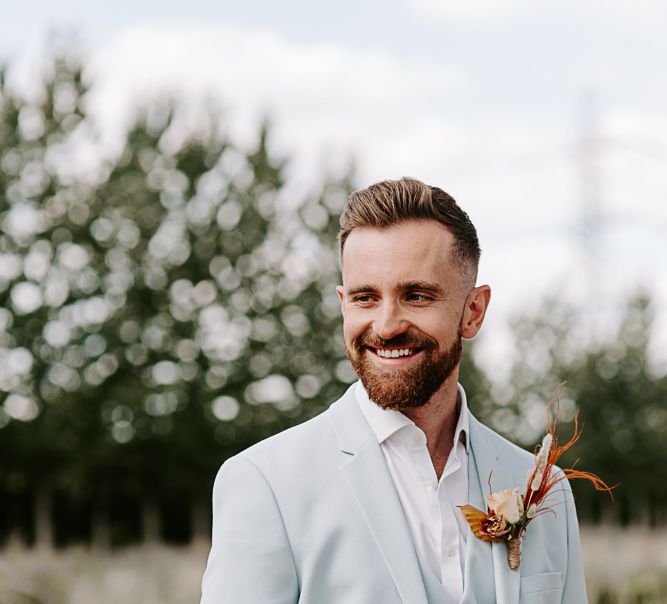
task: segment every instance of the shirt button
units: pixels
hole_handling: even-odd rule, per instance
[[[422,439],[420,435],[416,434],[412,436],[412,444],[416,446],[423,444],[422,443]]]
[[[430,484],[433,489],[437,489],[438,487],[438,481],[435,479],[433,479]]]
[[[449,557],[453,557],[454,556],[456,552],[456,548],[453,546],[449,546],[446,551],[446,552]]]

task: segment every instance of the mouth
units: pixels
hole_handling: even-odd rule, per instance
[[[380,348],[365,346],[364,348],[372,355],[380,360],[384,363],[397,364],[409,361],[417,357],[424,349],[420,347],[402,347]]]

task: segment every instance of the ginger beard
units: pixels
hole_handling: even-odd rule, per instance
[[[418,331],[411,330],[389,340],[384,340],[367,331],[353,340],[351,351],[346,345],[345,350],[355,372],[364,386],[370,399],[381,408],[399,410],[420,407],[427,403],[449,377],[458,365],[462,354],[462,339],[459,327],[458,335],[447,349],[441,350],[436,340]],[[368,355],[373,354],[365,348],[390,348],[392,347],[417,347],[422,349],[422,358],[416,364],[404,369],[384,369],[375,365]]]

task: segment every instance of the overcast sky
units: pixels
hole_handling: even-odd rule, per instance
[[[478,227],[483,249],[480,278],[494,287],[493,306],[481,343],[488,364],[494,364],[502,352],[506,317],[535,305],[545,291],[582,300],[605,316],[615,313],[620,299],[641,285],[653,292],[659,317],[654,345],[656,359],[667,362],[667,293],[667,78],[665,74],[667,4],[658,0],[606,1],[469,0],[457,3],[440,0],[344,0],[326,3],[299,0],[234,2],[194,0],[183,2],[128,0],[101,3],[67,0],[56,2],[24,0],[3,5],[0,23],[0,55],[13,64],[34,65],[52,29],[77,31],[88,54],[95,94],[90,102],[96,114],[111,129],[125,120],[128,106],[165,90],[193,99],[216,98],[225,109],[230,132],[241,144],[252,144],[259,116],[269,115],[274,123],[274,151],[293,158],[290,168],[292,187],[306,189],[328,170],[339,170],[355,159],[359,185],[410,174],[446,189],[467,210]],[[599,251],[589,262],[577,235],[587,214],[595,226],[588,238]],[[586,136],[595,143],[583,151]]]

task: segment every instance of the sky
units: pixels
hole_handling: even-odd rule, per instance
[[[85,51],[92,88],[91,111],[107,129],[110,145],[137,102],[169,93],[196,102],[213,101],[223,108],[229,134],[242,145],[254,144],[259,119],[268,116],[273,126],[272,149],[291,160],[287,173],[296,198],[329,174],[342,173],[354,161],[359,187],[381,179],[412,175],[451,193],[477,224],[483,251],[479,280],[493,285],[492,306],[480,342],[480,354],[487,367],[502,369],[508,338],[508,318],[536,310],[546,293],[577,302],[590,313],[591,330],[604,333],[622,307],[622,301],[640,286],[652,293],[658,318],[651,358],[667,368],[667,174],[667,79],[665,75],[667,5],[657,0],[609,1],[469,0],[457,3],[440,0],[340,0],[335,3],[192,0],[188,2],[117,0],[113,3],[24,1],[3,6],[0,24],[0,54],[28,85],[44,55],[50,31],[75,31]]]

